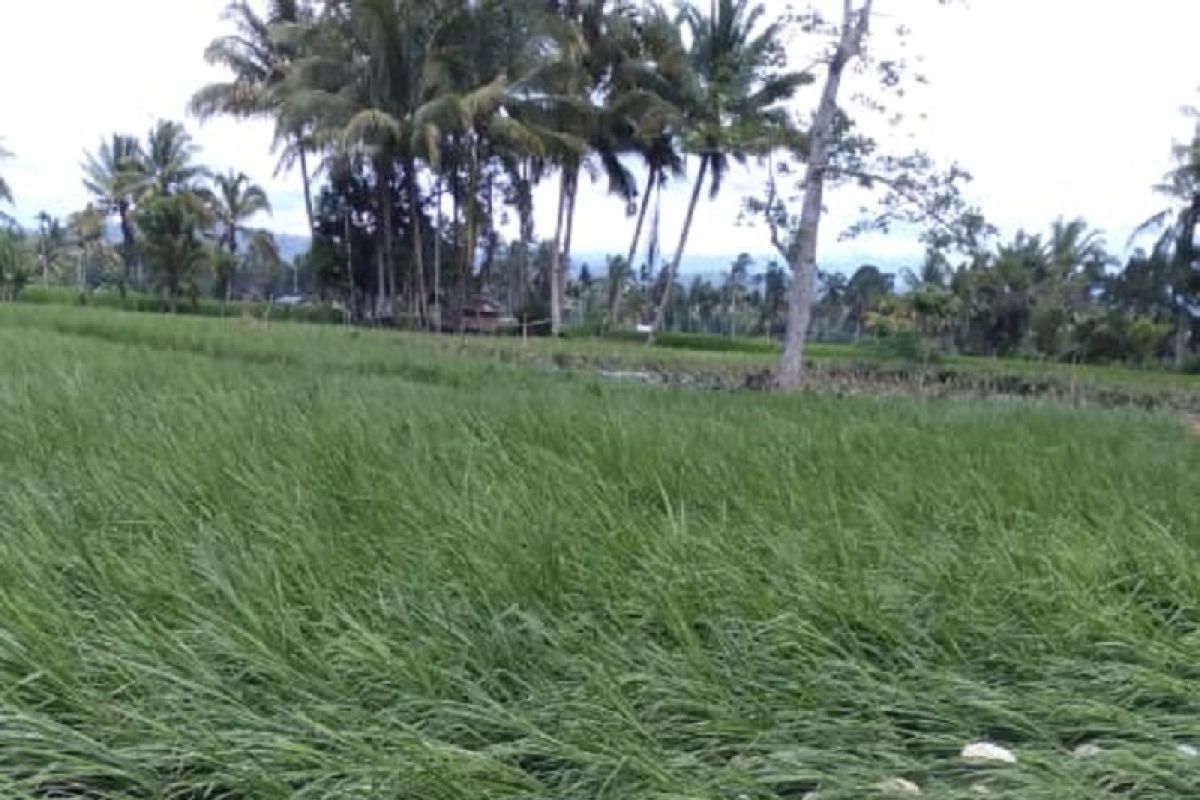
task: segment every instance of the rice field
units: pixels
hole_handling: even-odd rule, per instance
[[[1074,800],[1196,797],[1200,769],[1200,440],[1179,415],[1022,402],[688,391],[610,381],[587,371],[546,369],[516,344],[69,309],[0,306],[0,797],[197,800],[654,798],[658,800],[848,800],[920,792],[924,797]],[[1016,762],[963,760],[971,742],[1005,748]],[[683,355],[642,349],[642,359],[750,358],[744,354]],[[544,348],[617,348],[569,341]]]

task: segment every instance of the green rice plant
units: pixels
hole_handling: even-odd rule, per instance
[[[1200,764],[1176,748],[1195,741],[1200,646],[1200,443],[1172,416],[1023,403],[673,391],[536,368],[537,360],[498,357],[489,341],[71,309],[0,307],[0,795],[6,798],[605,798],[863,798],[886,779],[904,776],[935,797],[1064,798],[1190,796]],[[1016,751],[1018,764],[980,768],[958,758],[964,743],[987,739]],[[1094,759],[1070,756],[1081,742],[1102,748]]]

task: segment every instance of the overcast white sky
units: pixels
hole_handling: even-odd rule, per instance
[[[1058,215],[1081,216],[1109,231],[1112,244],[1122,244],[1131,227],[1158,207],[1149,186],[1168,168],[1171,142],[1190,133],[1179,107],[1200,100],[1200,50],[1194,43],[1200,24],[1200,1],[1184,0],[971,0],[968,6],[942,10],[931,0],[878,0],[889,21],[903,21],[915,30],[909,48],[924,55],[931,86],[907,101],[909,116],[929,115],[918,134],[924,147],[942,161],[959,160],[977,176],[972,191],[988,216],[1005,230],[1045,228]],[[64,215],[87,202],[79,178],[81,155],[113,131],[144,133],[158,117],[185,118],[187,100],[195,88],[219,76],[201,59],[205,44],[225,30],[219,16],[226,0],[36,0],[0,0],[0,137],[17,158],[2,167],[16,194],[18,218],[29,222],[40,209]],[[275,176],[267,126],[220,121],[201,126],[190,121],[210,166],[241,168],[268,188],[277,210],[270,225],[277,230],[303,234],[306,228],[296,176]],[[764,230],[735,226],[741,195],[760,188],[761,176],[747,170],[733,175],[720,200],[701,205],[688,251],[707,256],[769,252]],[[576,252],[623,252],[633,227],[619,202],[593,190],[580,198]],[[822,253],[824,261],[889,260],[914,251],[914,243],[901,237],[838,244],[831,235]],[[682,218],[685,189],[678,186],[664,210],[663,246],[672,250]],[[552,233],[553,191],[548,188],[539,210],[539,236]],[[834,223],[858,204],[856,198],[832,199]],[[773,10],[783,10],[787,0],[765,0]],[[912,148],[905,137],[897,136],[896,149]]]

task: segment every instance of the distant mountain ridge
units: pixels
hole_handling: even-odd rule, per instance
[[[735,253],[726,255],[685,255],[680,271],[684,279],[699,277],[711,280],[728,275],[739,254]],[[820,265],[823,271],[849,274],[866,264],[872,264],[885,272],[895,272],[909,264],[911,260],[892,257],[873,258],[868,255],[851,255],[829,259]],[[591,275],[599,277],[606,275],[609,256],[598,252],[591,252],[572,255],[572,268],[577,273],[586,264]],[[749,253],[753,261],[749,270],[749,275],[759,275],[767,272],[769,266],[774,263],[786,269],[790,266],[777,254],[767,253]],[[660,261],[659,270],[664,265]]]
[[[307,252],[310,248],[311,239],[307,236],[269,231],[274,237],[283,261],[290,263],[298,256]],[[109,220],[106,225],[106,238],[111,244],[119,245],[122,238],[119,223],[115,220]]]
[[[738,252],[724,255],[698,254],[684,256],[680,274],[685,278],[702,277],[710,281],[729,273],[731,266],[738,257]],[[822,266],[824,270],[849,273],[870,262],[886,272],[895,272],[903,265],[890,258],[850,257],[831,260]],[[272,232],[284,261],[290,263],[298,256],[305,254],[310,249],[311,239],[306,235]],[[585,264],[592,276],[601,277],[606,275],[609,258],[615,255],[595,251],[574,254],[571,259],[573,272],[577,275]],[[765,273],[772,262],[787,266],[776,253],[750,253],[753,263],[749,271],[752,275]],[[114,244],[120,244],[121,236],[119,224],[114,219],[107,224],[107,239]]]

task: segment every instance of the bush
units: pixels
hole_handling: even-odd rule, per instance
[[[235,301],[223,304],[210,298],[198,298],[181,302],[178,313],[208,317],[239,317],[246,315],[261,319],[316,324],[336,324],[343,320],[341,313],[331,308],[313,305],[289,306],[276,305],[263,301]],[[46,287],[32,286],[25,289],[18,297],[22,302],[41,305],[84,305],[90,307],[146,313],[162,313],[165,309],[163,301],[156,295],[140,292],[128,292],[124,298],[116,291],[102,290],[81,294],[76,289],[59,286]]]
[[[1146,317],[1130,318],[1119,313],[1085,319],[1079,323],[1075,334],[1078,358],[1089,363],[1128,363],[1145,364],[1159,356],[1170,334],[1170,326],[1156,322]]]
[[[905,330],[894,333],[878,336],[874,339],[863,344],[863,349],[868,356],[880,360],[919,363],[934,363],[940,360],[940,354],[932,342],[915,330]]]

